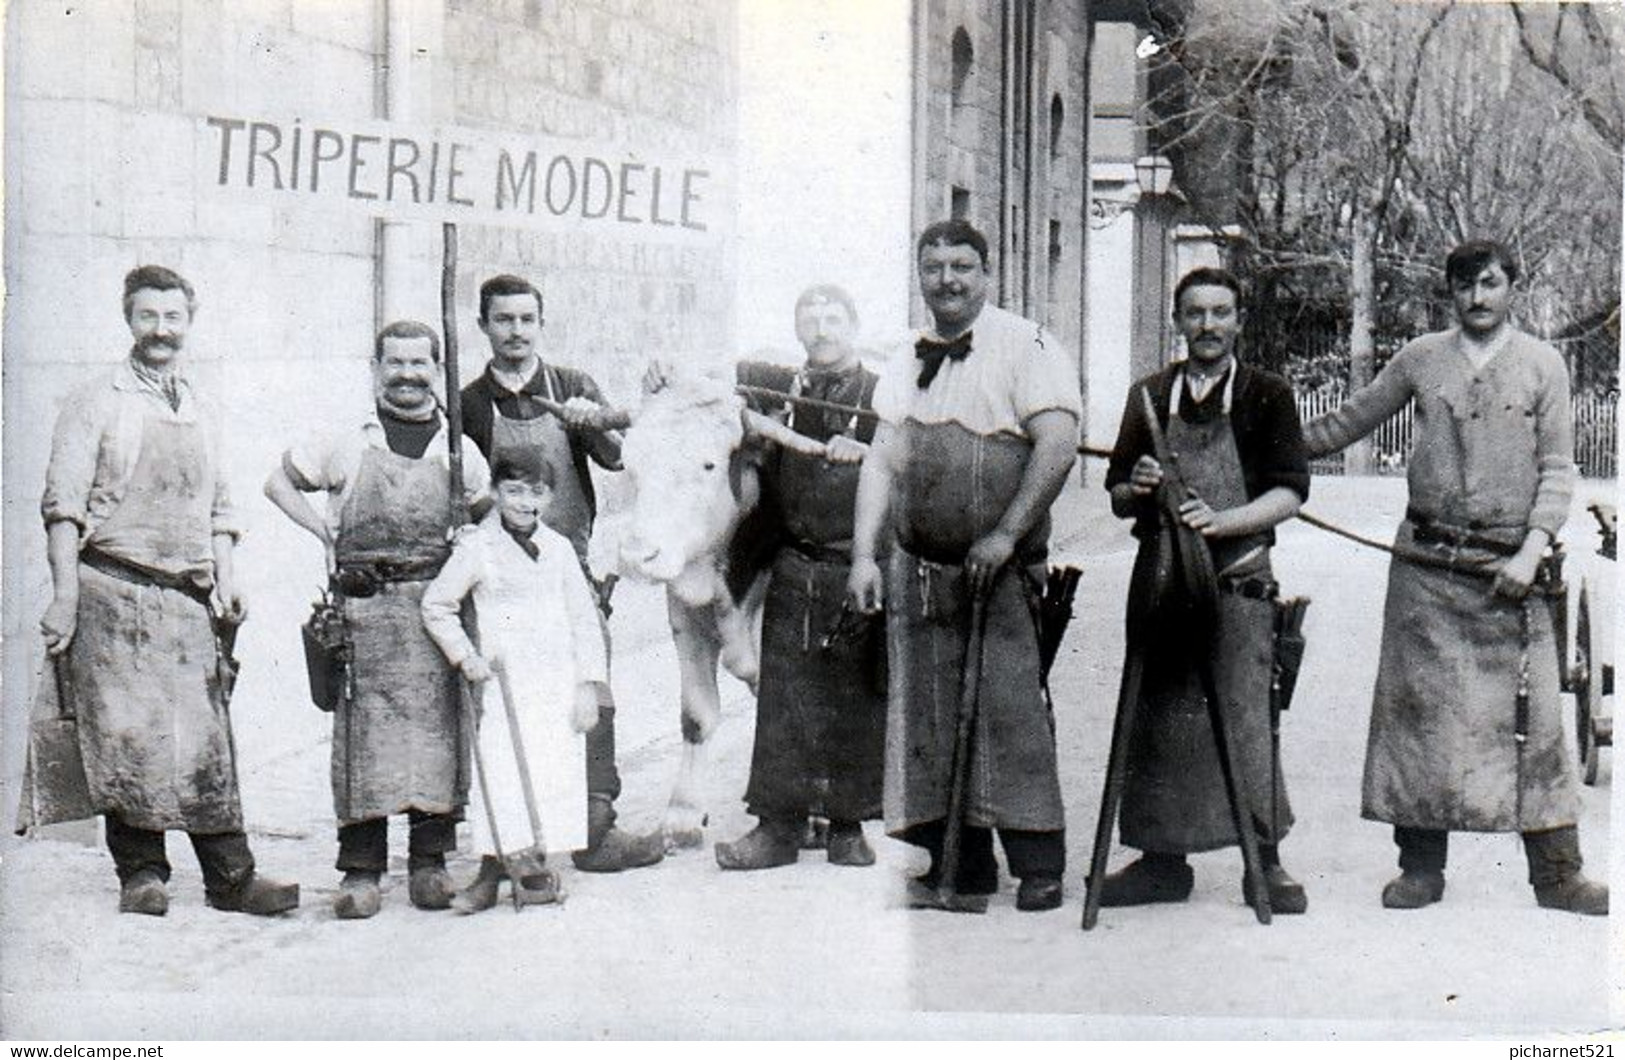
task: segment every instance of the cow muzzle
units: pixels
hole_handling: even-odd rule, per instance
[[[658,582],[669,582],[678,577],[686,564],[680,550],[663,546],[658,540],[633,528],[620,540],[619,563],[622,574],[642,580]]]

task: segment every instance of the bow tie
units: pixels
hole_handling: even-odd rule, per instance
[[[949,342],[940,342],[921,337],[916,344],[916,357],[922,363],[917,383],[919,389],[926,389],[937,375],[945,358],[960,361],[964,360],[971,350],[972,340],[972,333],[968,331]]]

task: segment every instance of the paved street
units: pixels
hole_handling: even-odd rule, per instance
[[[1057,524],[1061,558],[1084,567],[1076,615],[1054,676],[1070,854],[1064,910],[1017,914],[1010,882],[983,918],[900,909],[902,877],[921,868],[915,852],[870,830],[881,864],[866,870],[830,867],[817,853],[770,873],[722,874],[707,850],[680,853],[654,869],[611,877],[566,873],[567,903],[516,915],[504,906],[473,919],[414,911],[405,900],[403,834],[395,833],[396,870],[381,915],[366,923],[335,922],[325,719],[305,702],[296,630],[317,583],[308,541],[268,531],[244,552],[254,617],[243,637],[244,672],[235,711],[246,808],[262,869],[304,884],[304,908],[272,923],[205,910],[194,861],[182,840],[170,841],[176,872],[168,918],[119,917],[112,865],[84,828],[61,829],[56,840],[0,842],[0,913],[4,919],[0,1037],[23,1038],[438,1037],[959,1034],[1216,1037],[1434,1036],[1591,1029],[1613,1024],[1607,988],[1608,923],[1538,910],[1525,883],[1522,850],[1515,836],[1453,836],[1448,892],[1442,905],[1409,914],[1380,909],[1377,892],[1395,870],[1389,828],[1359,819],[1359,784],[1385,577],[1384,558],[1298,523],[1283,531],[1275,561],[1286,592],[1311,596],[1308,657],[1284,736],[1287,775],[1299,819],[1282,856],[1309,889],[1310,913],[1260,927],[1239,900],[1240,858],[1234,850],[1196,856],[1197,892],[1182,906],[1103,911],[1095,932],[1077,929],[1122,653],[1122,600],[1132,553],[1127,531],[1107,514],[1095,463],[1086,490],[1069,486]],[[636,828],[654,827],[677,764],[676,673],[658,590],[623,584],[614,621],[624,819]],[[739,801],[748,767],[752,714],[744,688],[728,684],[725,722],[713,747],[710,842],[733,837],[750,825]],[[1404,510],[1402,479],[1316,480],[1311,512],[1385,538]],[[1612,752],[1605,751],[1601,784],[1583,791],[1582,842],[1593,872],[1608,871]],[[1613,565],[1594,555],[1599,540],[1581,502],[1569,527],[1572,585],[1584,574],[1611,615]]]

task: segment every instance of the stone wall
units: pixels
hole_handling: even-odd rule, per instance
[[[306,431],[351,420],[368,406],[371,339],[383,316],[411,315],[438,325],[440,225],[430,222],[385,223],[358,211],[311,209],[308,200],[284,191],[232,197],[215,193],[208,115],[357,124],[378,120],[607,144],[638,152],[680,151],[716,162],[719,230],[679,245],[656,237],[600,239],[569,232],[467,227],[460,234],[458,327],[465,380],[483,365],[488,349],[475,325],[477,282],[493,272],[513,270],[539,281],[548,294],[547,355],[590,368],[616,399],[631,400],[644,358],[655,352],[703,359],[730,349],[732,329],[731,190],[726,183],[734,149],[734,0],[647,4],[623,0],[101,0],[85,5],[16,0],[7,7],[4,388],[4,728],[0,735],[0,814],[10,814],[21,769],[23,703],[37,679],[41,653],[36,625],[50,594],[38,508],[53,422],[68,388],[122,359],[130,344],[120,305],[122,275],[140,262],[169,264],[195,282],[200,303],[187,354],[200,383],[219,396],[226,411],[225,470],[249,528],[239,551],[239,571],[253,613],[238,646],[245,670],[233,711],[248,774],[256,761],[320,737],[327,721],[306,703],[296,629],[323,579],[320,548],[263,500],[259,487],[285,447]],[[391,26],[399,68],[390,91]],[[396,266],[383,267],[391,245],[402,247]]]
[[[617,1],[563,3],[557,0],[448,0],[444,46],[454,82],[452,119],[456,125],[634,145],[642,150],[729,159],[735,151],[735,9],[731,0],[676,4]],[[467,311],[459,321],[470,371],[482,363],[489,350],[474,325],[476,288],[485,275],[517,271],[542,287],[547,305],[543,347],[558,359],[587,368],[616,400],[633,401],[645,362],[656,353],[679,362],[732,359],[732,249],[725,231],[698,247],[637,240],[607,242],[579,232],[541,233],[470,226],[464,229],[459,284]]]
[[[1019,6],[991,0],[921,0],[916,9],[922,25],[917,57],[915,228],[951,215],[963,215],[989,236],[997,303],[1051,327],[1075,353],[1082,337],[1083,231],[1087,195],[1084,100],[1087,82],[1088,50],[1085,0],[1038,0],[1030,5],[1031,47],[1006,47]],[[924,312],[915,296],[915,319]]]

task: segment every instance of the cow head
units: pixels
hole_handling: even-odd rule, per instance
[[[623,441],[622,460],[633,494],[631,509],[620,534],[620,568],[629,576],[670,584],[694,604],[705,604],[718,583],[719,559],[743,513],[756,505],[755,473],[745,468],[741,452],[743,403],[728,384],[706,379],[685,379],[648,396]]]

